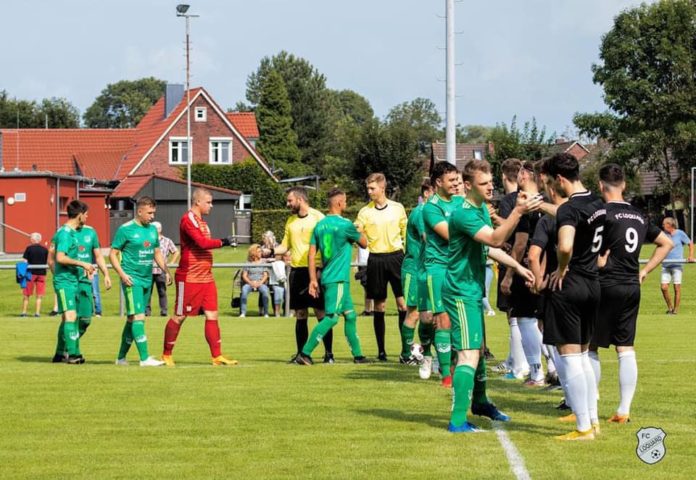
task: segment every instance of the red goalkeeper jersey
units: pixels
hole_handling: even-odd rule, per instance
[[[191,283],[204,283],[213,282],[212,268],[213,256],[211,249],[219,248],[223,245],[221,239],[212,239],[208,225],[202,218],[190,210],[182,216],[180,223],[180,237],[181,257],[180,262],[175,274],[175,280]]]

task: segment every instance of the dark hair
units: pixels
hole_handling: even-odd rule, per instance
[[[444,175],[458,171],[455,165],[445,161],[442,161],[435,164],[432,170],[430,180],[432,186],[436,185],[436,180],[442,178]]]
[[[611,186],[616,187],[620,185],[625,179],[623,170],[620,166],[616,164],[610,163],[602,166],[599,171],[599,177],[601,181]]]
[[[67,206],[67,213],[69,219],[75,218],[79,215],[87,212],[89,208],[87,204],[79,200],[72,200]]]
[[[424,179],[422,183],[421,184],[420,190],[422,194],[432,189],[432,185],[430,179]]]
[[[332,188],[332,189],[328,191],[327,196],[328,199],[341,195],[345,195],[345,192],[339,188]]]
[[[511,181],[516,181],[517,175],[522,167],[522,161],[516,158],[509,158],[502,162],[501,166],[501,170],[504,177]]]
[[[152,207],[156,207],[156,201],[152,198],[148,196],[143,196],[137,200],[136,207],[136,209],[147,206]]]
[[[306,188],[301,186],[294,186],[287,189],[286,194],[292,194],[297,197],[302,199],[306,202],[308,202],[308,196]]]
[[[570,181],[575,181],[579,180],[579,165],[577,159],[572,155],[568,153],[558,153],[547,159],[544,163],[540,172],[554,179],[559,175],[560,175]]]
[[[474,176],[476,172],[489,173],[491,172],[490,164],[485,160],[471,160],[465,164],[462,170],[462,177],[464,181],[473,181]]]

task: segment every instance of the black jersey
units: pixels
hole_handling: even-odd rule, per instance
[[[538,211],[523,215],[514,234],[521,233],[528,233],[528,239],[522,259],[522,263],[526,266],[528,266],[528,256],[529,248],[531,245],[531,241],[537,225],[540,220],[543,216],[542,212]]]
[[[597,256],[602,248],[605,213],[605,209],[602,200],[588,191],[572,194],[568,201],[559,207],[557,211],[557,225],[558,231],[565,226],[573,226],[575,231],[572,254],[569,265],[569,271],[593,278],[598,277]]]
[[[600,270],[600,281],[603,287],[621,284],[638,284],[639,262],[640,249],[644,242],[652,243],[661,232],[659,228],[650,224],[645,214],[637,208],[626,202],[609,202],[605,204],[606,214],[604,224],[602,254],[609,250],[609,255],[606,266]]]
[[[535,245],[539,247],[543,250],[541,260],[545,259],[546,262],[544,275],[549,275],[557,269],[558,265],[556,248],[557,244],[556,217],[546,214],[537,223],[530,241],[530,245]]]
[[[516,204],[517,200],[518,192],[514,191],[505,195],[499,202],[498,211],[498,215],[502,218],[506,219],[510,215]]]

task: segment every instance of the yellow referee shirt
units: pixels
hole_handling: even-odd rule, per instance
[[[387,200],[386,206],[378,209],[373,201],[364,206],[360,211],[355,222],[356,226],[366,234],[368,245],[368,249],[370,253],[390,253],[404,249],[405,239],[407,224],[407,216],[403,205],[395,201]]]
[[[293,214],[286,222],[283,239],[281,245],[287,248],[291,253],[291,266],[295,268],[304,268],[308,267],[308,255],[311,236],[316,225],[320,220],[324,218],[323,214],[317,210],[310,208],[306,216],[302,217]],[[316,260],[318,265],[320,265],[320,252],[317,250]]]

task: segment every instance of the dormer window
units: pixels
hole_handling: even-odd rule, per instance
[[[207,111],[206,107],[196,107],[195,109],[195,113],[194,117],[196,122],[205,122],[207,119]]]

